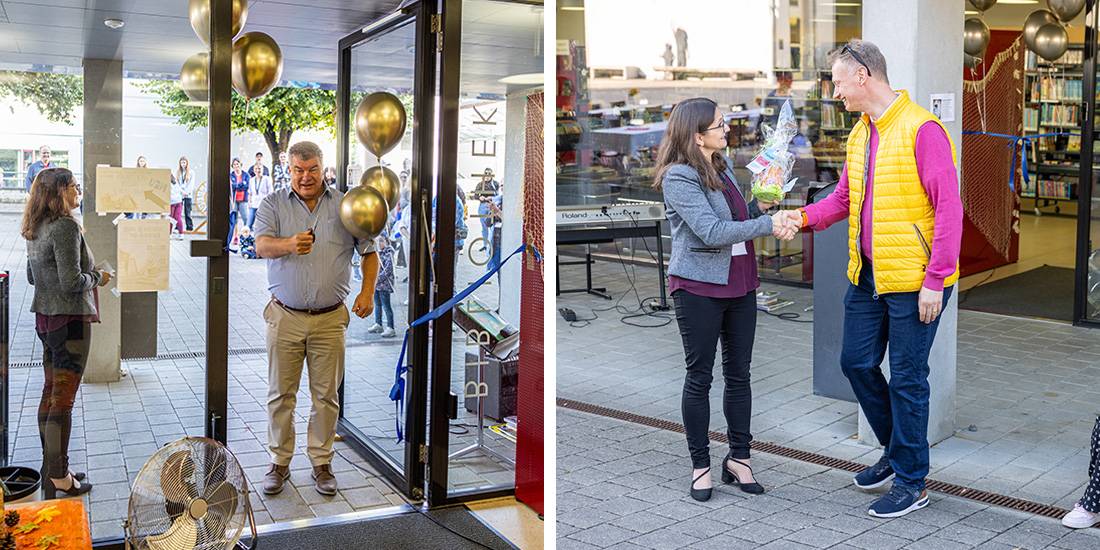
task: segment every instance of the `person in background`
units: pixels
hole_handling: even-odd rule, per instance
[[[138,168],[148,168],[147,159],[143,156],[139,156],[137,157],[136,166]]]
[[[336,170],[332,167],[327,167],[324,172],[323,182],[326,186],[331,187],[336,187],[337,183]]]
[[[487,271],[495,269],[500,265],[501,259],[501,249],[503,213],[503,186],[498,187],[498,192],[490,205],[490,259],[486,267]],[[498,271],[497,278],[498,285],[500,281],[500,275]]]
[[[380,333],[383,338],[390,338],[395,337],[394,319],[391,298],[394,288],[394,250],[390,243],[387,234],[383,233],[375,239],[379,263],[379,270],[375,288],[375,322],[367,331],[371,333]]]
[[[45,499],[54,499],[58,490],[72,497],[89,492],[92,488],[83,474],[70,472],[68,453],[72,428],[72,411],[91,346],[91,324],[99,322],[97,289],[111,282],[110,272],[93,268],[95,260],[83,237],[82,228],[71,214],[80,204],[80,188],[71,171],[63,168],[47,168],[38,173],[24,210],[21,231],[27,247],[27,277],[34,290],[30,311],[35,313],[35,331],[41,343],[45,379],[38,411],[38,426],[43,455],[41,474]]]
[[[263,200],[274,191],[271,175],[260,175],[258,176],[250,176],[249,201],[250,214],[249,215],[248,228],[252,230],[255,220],[256,213]]]
[[[184,187],[181,181],[173,172],[170,176],[170,217],[173,222],[171,233],[172,238],[177,239],[182,239],[181,232],[183,228],[182,211],[183,211]]]
[[[1062,524],[1068,528],[1083,529],[1100,524],[1100,415],[1098,415],[1093,430],[1091,438],[1090,460],[1088,468],[1089,481],[1083,494],[1072,510],[1063,517]]]
[[[53,167],[50,163],[51,157],[51,150],[48,146],[44,145],[39,148],[39,159],[28,166],[25,181],[25,190],[29,193],[34,180],[38,173],[42,170]]]
[[[238,213],[235,222],[231,224],[230,232],[233,236],[232,244],[236,245],[238,241],[238,233],[240,228],[252,225],[250,217],[249,197],[250,175],[242,170],[240,158],[233,158],[231,164],[230,182],[231,190],[232,211]]]
[[[283,190],[289,187],[291,177],[290,175],[287,152],[284,151],[279,153],[278,163],[273,166],[273,181],[275,190]]]
[[[250,228],[246,227],[241,230],[241,235],[239,241],[239,253],[246,259],[253,259],[257,258],[255,243],[255,238],[252,236]]]
[[[490,206],[493,202],[493,199],[499,194],[500,183],[494,179],[494,174],[491,168],[486,168],[483,173],[481,179],[475,188],[473,195],[479,201],[478,208],[478,214],[480,218],[483,243],[479,251],[484,251],[489,243],[491,239],[492,217],[490,213]]]
[[[189,159],[185,156],[181,156],[179,160],[177,170],[175,175],[181,186],[183,197],[183,215],[186,231],[193,231],[193,221],[191,216],[192,208],[192,199],[195,189],[195,180],[194,175],[189,166]]]
[[[138,155],[135,166],[138,168],[148,168],[147,161],[144,156]],[[143,219],[147,217],[147,215],[143,213],[126,213],[125,216],[128,219]]]
[[[249,168],[248,172],[250,179],[265,175],[271,176],[269,169],[264,164],[263,158],[264,156],[262,152],[256,152],[254,165]]]

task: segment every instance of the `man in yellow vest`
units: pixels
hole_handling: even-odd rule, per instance
[[[891,490],[872,503],[867,511],[872,517],[900,517],[929,504],[924,482],[929,469],[928,424],[929,404],[928,359],[941,312],[957,280],[963,213],[958,187],[955,149],[945,128],[935,116],[911,100],[905,91],[895,91],[889,84],[884,56],[873,43],[854,39],[830,55],[834,98],[842,101],[847,111],[863,113],[848,137],[845,165],[835,191],[827,199],[789,213],[787,222],[819,231],[845,218],[849,223],[849,262],[841,366],[872,429],[885,450],[879,461],[854,477],[855,486],[868,491],[893,482]],[[891,379],[887,383],[880,366],[888,346]]]

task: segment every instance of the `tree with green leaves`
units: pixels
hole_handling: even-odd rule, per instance
[[[327,90],[302,88],[277,87],[264,96],[248,101],[233,90],[232,95],[231,127],[238,132],[255,131],[263,136],[274,159],[288,149],[293,133],[298,130],[335,130],[335,92]],[[139,89],[156,96],[155,102],[164,114],[174,118],[189,130],[208,126],[208,111],[206,107],[197,105],[187,97],[176,81],[162,80],[153,80],[138,84]]]
[[[13,71],[0,71],[0,98],[10,97],[35,108],[51,122],[60,122],[71,126],[74,122],[73,116],[75,109],[83,104],[83,92],[82,77],[77,75],[37,72]]]

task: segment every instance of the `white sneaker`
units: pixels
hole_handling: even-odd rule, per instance
[[[1085,510],[1078,502],[1072,511],[1066,514],[1062,519],[1062,524],[1067,527],[1077,529],[1089,528],[1100,523],[1100,513],[1093,513]]]
[[[367,329],[368,333],[379,333],[383,332],[383,328],[380,324],[376,323],[369,328]]]
[[[387,327],[383,332],[382,330],[381,336],[384,338],[390,338],[395,337],[396,333],[394,329],[392,328]]]

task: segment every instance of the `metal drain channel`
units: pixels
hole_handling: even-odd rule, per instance
[[[949,483],[928,479],[926,485],[928,490],[1027,513],[1060,520],[1068,511],[1062,508]],[[558,407],[597,415],[677,433],[685,433],[684,426],[680,423],[567,399],[560,398],[556,400]],[[754,440],[750,445],[754,450],[813,464],[855,473],[864,470],[866,466],[858,463],[782,446],[774,443]],[[727,434],[711,431],[707,433],[710,439],[722,443],[728,443]]]
[[[176,352],[157,355],[153,357],[137,357],[125,359],[122,362],[135,361],[155,361],[204,358],[206,354],[204,350],[197,352]],[[262,355],[267,353],[266,347],[255,347],[251,348],[228,349],[228,356]],[[400,344],[399,340],[351,344],[344,346],[348,349],[377,346],[394,346]],[[43,367],[42,361],[33,361],[29,362],[15,362],[10,364],[8,368],[15,369],[38,368]]]

